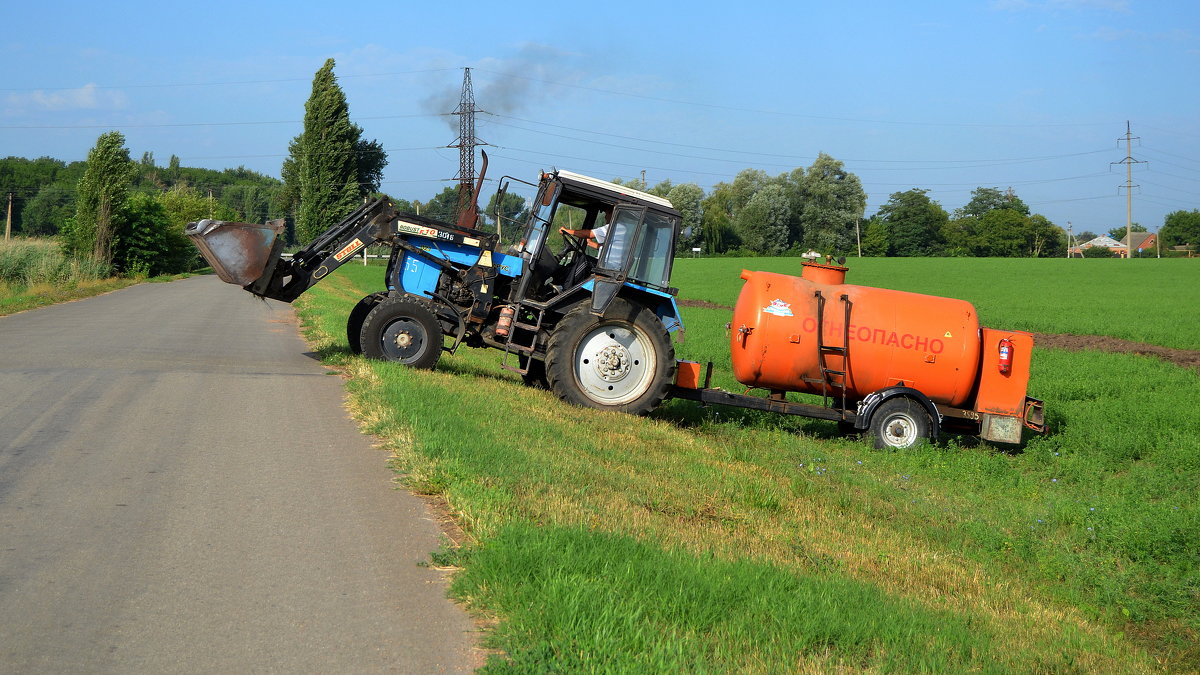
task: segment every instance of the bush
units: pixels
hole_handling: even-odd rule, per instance
[[[133,193],[122,211],[113,249],[114,264],[121,273],[130,276],[154,276],[190,271],[196,258],[196,252],[183,233],[181,224],[174,224],[160,200],[148,193]]]
[[[1110,249],[1102,246],[1093,246],[1088,248],[1083,249],[1082,254],[1083,258],[1111,258],[1115,256],[1114,252]]]

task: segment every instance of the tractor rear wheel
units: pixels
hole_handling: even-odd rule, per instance
[[[526,355],[520,355],[519,360],[520,366],[528,371],[521,376],[525,385],[538,389],[549,389],[546,373],[546,365],[544,360],[535,359]]]
[[[650,412],[665,398],[675,372],[674,350],[670,338],[659,319],[650,309],[623,298],[615,298],[604,317],[597,317],[589,312],[590,303],[583,303],[563,317],[550,337],[547,349],[546,374],[550,389],[563,400],[573,404],[597,409],[618,411],[641,415]]]
[[[918,402],[906,396],[899,396],[887,400],[871,415],[870,430],[876,449],[907,449],[926,442],[931,436],[932,422],[926,409]]]
[[[432,369],[436,364],[442,352],[443,336],[440,325],[431,308],[426,304],[407,297],[385,297],[369,311],[363,322],[360,339],[363,354],[370,358],[398,362],[415,368]]]
[[[355,354],[362,354],[361,332],[364,321],[371,310],[383,299],[388,296],[384,293],[375,293],[366,296],[359,301],[350,313],[347,322],[347,337],[351,352]]]

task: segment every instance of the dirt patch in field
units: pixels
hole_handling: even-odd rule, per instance
[[[1177,349],[1136,342],[1108,336],[1063,334],[1034,333],[1035,344],[1040,347],[1073,351],[1086,350],[1134,354],[1154,357],[1173,364],[1193,369],[1200,374],[1200,350]],[[731,307],[703,300],[683,299],[678,301],[679,306],[732,311]]]
[[[732,307],[727,306],[702,300],[686,299],[682,299],[678,301],[678,305],[686,307],[691,307],[732,311]]]
[[[1173,364],[1190,368],[1200,373],[1200,351],[1169,348],[1156,345],[1135,342],[1107,336],[1034,333],[1035,346],[1073,351],[1086,350],[1136,354],[1155,357]]]

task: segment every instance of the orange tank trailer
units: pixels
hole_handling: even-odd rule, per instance
[[[935,426],[944,413],[960,424],[977,425],[985,439],[1019,444],[1022,425],[1041,431],[1041,402],[1026,397],[1033,338],[1028,333],[980,328],[974,306],[961,300],[845,284],[846,266],[805,262],[801,277],[743,269],[741,276],[745,281],[730,324],[733,373],[743,385],[770,390],[776,398],[789,391],[845,398],[848,408],[878,392],[907,388],[917,391],[936,405]],[[1006,339],[1012,359],[1006,373],[999,363],[1001,341]]]

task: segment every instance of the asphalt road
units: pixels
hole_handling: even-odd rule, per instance
[[[463,610],[445,598],[445,582],[438,572],[416,565],[439,545],[440,532],[423,502],[393,487],[385,453],[360,434],[344,410],[341,381],[306,354],[290,306],[260,300],[211,276],[164,284],[144,284],[94,298],[0,318],[0,673],[327,672],[462,672],[474,664],[474,628]]]

